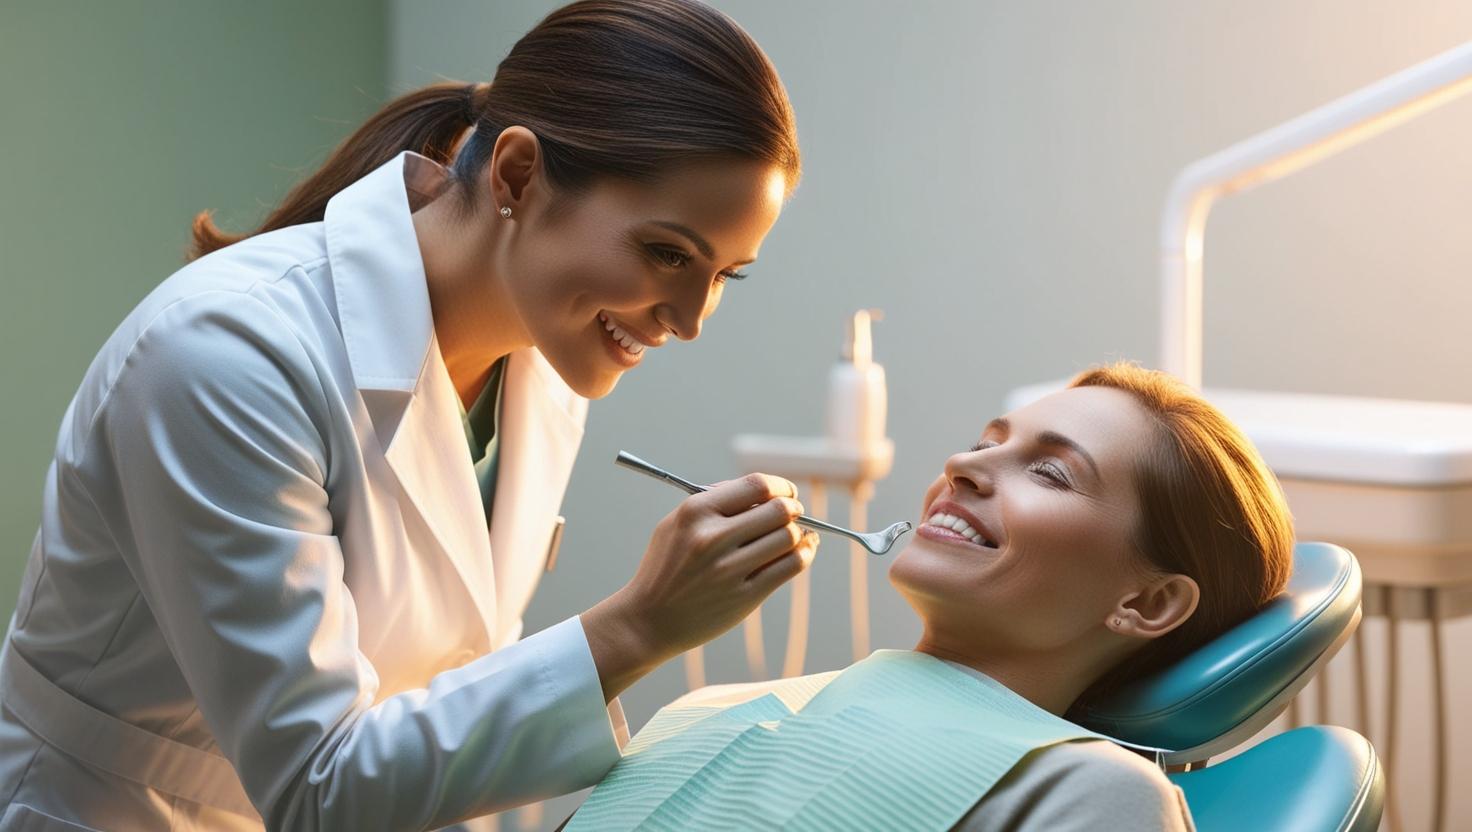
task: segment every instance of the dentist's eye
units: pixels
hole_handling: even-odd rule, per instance
[[[717,278],[719,282],[724,282],[728,280],[743,280],[747,278],[749,274],[733,270],[728,270],[719,273]]]
[[[1038,474],[1050,482],[1053,486],[1063,488],[1070,488],[1071,484],[1065,472],[1058,466],[1051,462],[1038,462],[1032,464],[1028,470]]]
[[[984,440],[979,441],[969,448],[969,452],[976,452],[997,446],[999,443],[989,440]]]
[[[652,257],[663,266],[673,269],[682,268],[690,262],[692,255],[678,249],[660,245],[649,245],[647,247]]]

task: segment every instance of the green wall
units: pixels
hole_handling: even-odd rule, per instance
[[[386,74],[385,12],[379,0],[288,0],[86,3],[63,0],[6,0],[0,4],[0,378],[0,614],[8,618],[39,516],[40,490],[61,416],[97,348],[134,303],[181,264],[191,216],[210,207],[225,228],[245,229],[383,100]]]

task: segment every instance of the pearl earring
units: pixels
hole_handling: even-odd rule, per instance
[[[509,219],[512,215],[512,208],[508,206],[502,206],[499,211],[500,214],[503,219]]]

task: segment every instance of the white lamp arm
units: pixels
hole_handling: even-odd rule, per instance
[[[1161,313],[1161,367],[1200,389],[1202,370],[1202,241],[1207,216],[1216,198],[1291,174],[1472,90],[1472,46],[1470,42],[1383,79],[1187,166],[1174,180],[1167,199],[1161,225],[1162,308]]]

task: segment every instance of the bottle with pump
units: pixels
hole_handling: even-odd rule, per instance
[[[885,373],[883,367],[873,361],[872,348],[872,322],[883,318],[877,310],[858,310],[850,320],[841,360],[830,371],[827,410],[827,437],[835,448],[862,456],[877,452],[885,441],[887,400]]]

